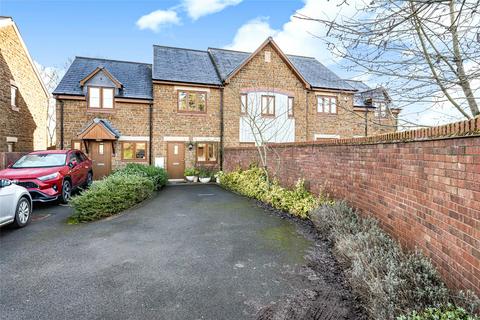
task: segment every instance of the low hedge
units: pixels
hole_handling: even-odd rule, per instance
[[[154,184],[156,189],[158,190],[162,187],[167,183],[168,179],[167,173],[165,169],[153,166],[145,165],[134,163],[128,163],[127,166],[114,172],[114,175],[118,175],[131,174],[139,175],[147,178],[151,180]]]
[[[319,198],[308,192],[305,188],[303,180],[299,180],[294,188],[289,190],[280,186],[277,181],[269,182],[265,171],[257,167],[252,167],[246,171],[239,170],[228,173],[220,173],[219,176],[221,185],[225,188],[248,197],[253,198],[268,204],[277,209],[285,211],[303,219],[308,218],[308,213],[322,203],[328,201],[322,197]]]
[[[74,213],[69,219],[69,223],[77,223],[98,220],[118,213],[129,208],[151,196],[155,189],[155,186],[151,179],[134,174],[124,174],[120,175],[112,175],[100,181],[94,182],[91,187],[71,199],[70,203],[74,209]]]
[[[333,244],[333,251],[338,260],[345,268],[347,277],[354,291],[361,298],[364,307],[372,319],[392,320],[398,317],[403,320],[452,319],[472,319],[470,318],[438,318],[426,316],[431,308],[439,307],[453,303],[466,308],[470,306],[469,312],[474,312],[478,301],[474,294],[451,295],[443,283],[440,277],[428,258],[419,252],[404,253],[398,243],[379,228],[376,220],[372,218],[361,218],[356,211],[347,206],[343,201],[330,206],[322,206],[311,213],[311,219],[317,229],[331,240]],[[414,311],[418,312],[427,308],[425,316],[418,318],[417,314],[401,317]]]
[[[478,316],[471,315],[466,311],[462,308],[456,307],[449,303],[448,305],[436,308],[428,308],[423,311],[418,313],[414,311],[410,314],[406,316],[401,316],[396,319],[399,320],[480,320]]]

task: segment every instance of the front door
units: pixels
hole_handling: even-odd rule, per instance
[[[94,180],[100,179],[110,174],[111,170],[112,143],[109,141],[94,141],[90,143],[89,152],[92,162],[93,176]]]
[[[185,147],[184,142],[168,142],[167,157],[167,169],[168,175],[170,179],[183,179],[184,175],[185,165]]]

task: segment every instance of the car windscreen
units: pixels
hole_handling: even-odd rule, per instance
[[[11,168],[33,168],[50,167],[61,166],[65,165],[66,154],[31,154],[21,157]]]

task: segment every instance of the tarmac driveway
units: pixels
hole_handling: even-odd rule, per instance
[[[88,224],[68,225],[64,222],[70,213],[71,208],[51,205],[35,210],[32,224],[21,230],[6,228],[0,229],[0,319],[251,319],[260,307],[290,292],[295,281],[292,271],[304,263],[305,250],[312,244],[296,232],[296,227],[290,222],[267,214],[252,201],[228,192],[215,185],[196,185],[192,186],[168,186],[151,199],[133,209],[113,218]]]

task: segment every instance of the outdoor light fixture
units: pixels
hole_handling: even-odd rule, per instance
[[[188,150],[191,151],[193,150],[193,146],[194,147],[192,142],[190,142],[188,146]]]

